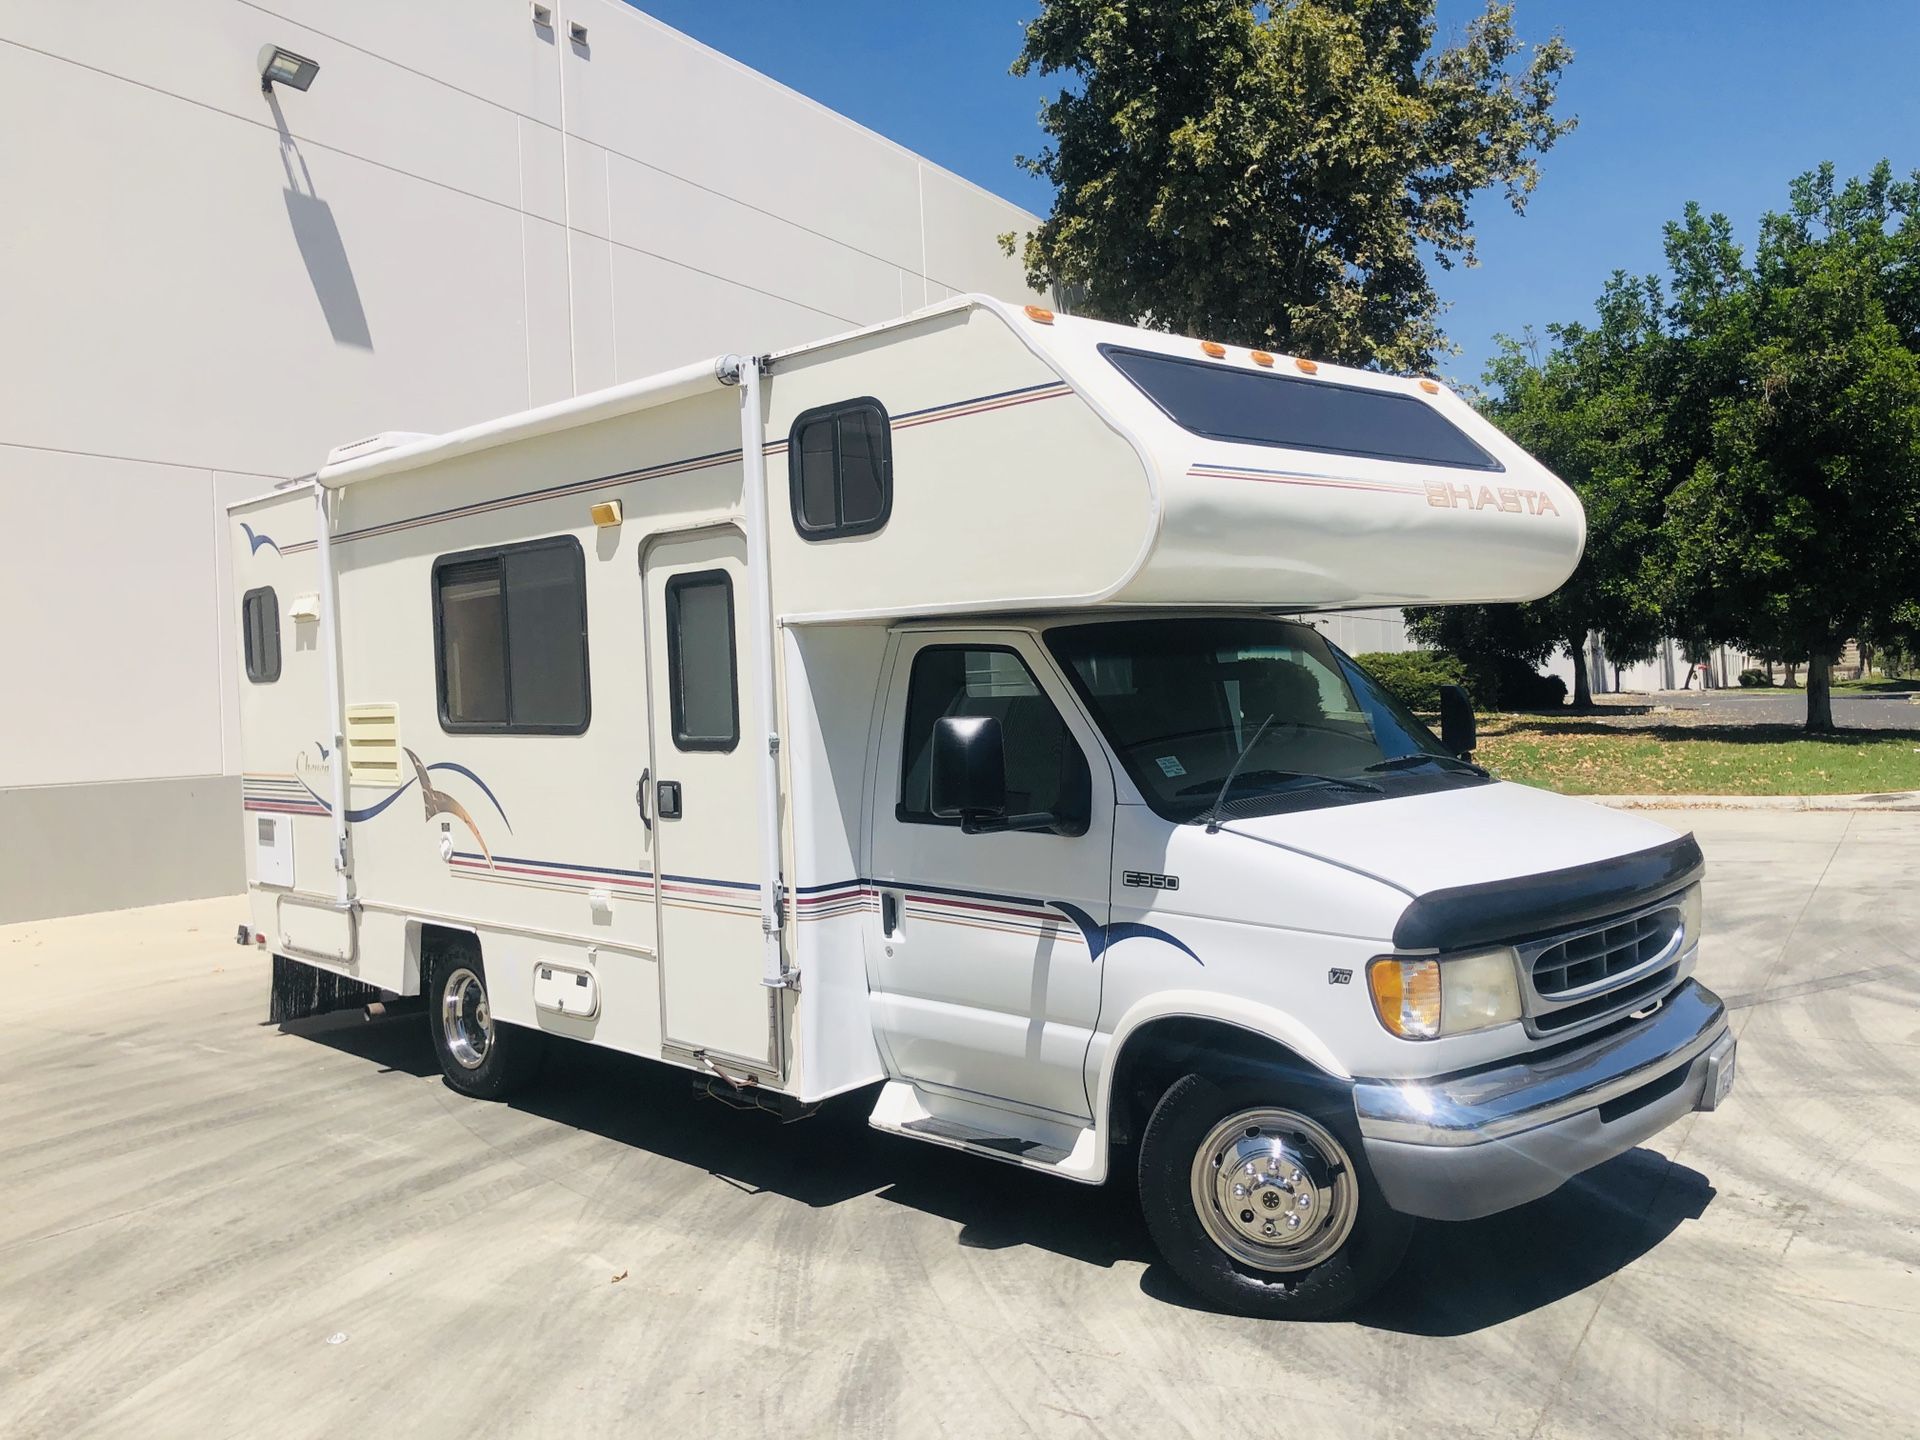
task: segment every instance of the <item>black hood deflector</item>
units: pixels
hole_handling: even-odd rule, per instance
[[[1448,950],[1503,943],[1551,934],[1652,902],[1701,878],[1705,860],[1691,833],[1654,848],[1606,860],[1538,874],[1436,890],[1414,898],[1396,924],[1392,941],[1401,950]]]

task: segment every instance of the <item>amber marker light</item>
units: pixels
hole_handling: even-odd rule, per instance
[[[590,515],[594,525],[599,528],[609,528],[621,526],[623,519],[623,502],[618,499],[594,503],[590,509]]]
[[[1204,341],[1201,345],[1202,352],[1210,357],[1217,359],[1224,358],[1226,351],[1224,346],[1212,341]]]
[[[1274,364],[1274,356],[1267,352],[1256,350],[1250,352],[1250,357],[1256,364],[1266,368],[1271,368]]]
[[[1317,362],[1303,358],[1297,358],[1294,363],[1301,372],[1310,375],[1316,374],[1319,367]]]
[[[1440,1034],[1441,986],[1439,961],[1432,959],[1405,959],[1398,957],[1378,957],[1368,967],[1369,988],[1378,1017],[1389,1032],[1401,1039],[1430,1039]]]
[[[1421,389],[1428,394],[1436,394],[1440,393],[1441,387],[1437,382],[1429,379],[1420,379],[1419,384]]]
[[[1023,308],[1028,318],[1036,323],[1044,325],[1052,325],[1055,321],[1055,314],[1052,310],[1034,305],[1028,305]]]

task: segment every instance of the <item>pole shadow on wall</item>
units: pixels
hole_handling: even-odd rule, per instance
[[[331,335],[337,344],[369,350],[374,348],[366,315],[337,223],[329,204],[317,195],[309,169],[285,121],[277,96],[269,92],[267,98],[278,133],[280,157],[288,180],[283,196],[291,229]]]

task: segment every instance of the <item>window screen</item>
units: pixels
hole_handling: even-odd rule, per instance
[[[442,725],[450,731],[576,734],[586,730],[590,710],[583,552],[576,538],[567,535],[520,546],[442,557],[433,568],[437,674]]]
[[[797,418],[789,437],[790,490],[796,527],[804,539],[818,540],[869,533],[883,527],[890,513],[892,489],[890,424],[886,411],[877,400],[865,398],[807,412]]]
[[[1046,696],[1021,658],[1009,649],[940,646],[924,649],[915,657],[909,685],[903,753],[902,786],[896,817],[905,822],[959,824],[934,817],[930,812],[929,785],[933,733],[936,720],[948,716],[993,716],[1001,721],[1007,777],[1008,811],[1014,813],[1082,811],[1090,780],[1085,758],[1050,699]]]
[[[279,614],[275,591],[270,586],[249,591],[243,596],[241,620],[245,672],[249,681],[255,683],[272,683],[281,676],[281,660]]]
[[[1255,372],[1151,352],[1102,345],[1102,353],[1175,422],[1195,434],[1227,441],[1491,471],[1504,468],[1434,407],[1415,397],[1324,381]]]
[[[682,750],[732,751],[739,739],[736,659],[731,581],[726,573],[718,570],[677,575],[668,580],[665,593],[668,677],[674,743]]]

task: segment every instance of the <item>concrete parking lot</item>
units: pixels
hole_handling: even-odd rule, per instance
[[[1463,1226],[1426,1226],[1401,1277],[1355,1322],[1265,1324],[1199,1310],[1163,1270],[1126,1200],[872,1133],[857,1106],[791,1126],[690,1098],[684,1078],[640,1061],[576,1050],[524,1102],[495,1107],[457,1098],[438,1080],[419,1017],[372,1025],[337,1015],[287,1034],[265,1024],[265,963],[231,942],[240,904],[212,901],[0,928],[0,1432],[10,1436],[683,1435],[1871,1436],[1920,1433],[1911,1380],[1920,1364],[1920,815],[1703,812],[1670,817],[1698,833],[1711,863],[1703,978],[1729,1000],[1743,1043],[1735,1097],[1524,1210]]]

